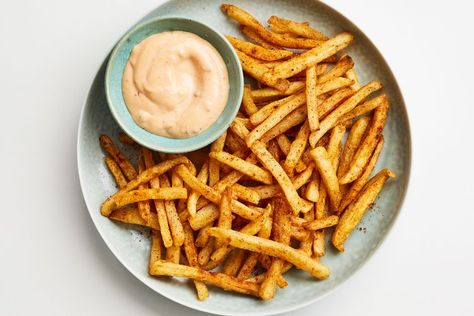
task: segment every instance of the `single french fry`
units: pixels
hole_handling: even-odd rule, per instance
[[[260,201],[260,195],[256,192],[250,187],[246,187],[237,183],[232,186],[232,191],[235,196],[239,199],[257,205]]]
[[[226,35],[227,40],[231,43],[234,48],[243,52],[248,55],[261,60],[269,61],[273,61],[277,60],[284,59],[293,55],[291,51],[280,49],[279,50],[275,49],[268,49],[261,46],[250,43],[228,35]]]
[[[320,96],[326,93],[336,90],[350,86],[352,83],[352,81],[346,78],[342,77],[335,77],[337,78],[333,78],[321,83],[318,80],[318,84],[316,86],[316,96]]]
[[[211,223],[200,229],[198,233],[196,238],[195,243],[197,247],[203,247],[207,244],[209,240],[209,236],[206,231],[208,228],[213,227],[213,223]]]
[[[317,279],[326,279],[329,275],[329,269],[318,262],[312,260],[297,250],[293,248],[271,240],[264,239],[259,237],[247,235],[240,232],[213,227],[209,229],[209,234],[214,237],[224,239],[229,241],[230,245],[237,248],[244,249],[280,258],[291,263],[297,267],[308,272]]]
[[[353,119],[357,117],[365,114],[373,110],[382,104],[387,103],[388,103],[388,99],[386,95],[384,94],[383,94],[363,103],[359,105],[349,112],[342,116],[339,120],[340,123],[342,123]]]
[[[349,133],[342,155],[340,163],[337,172],[338,179],[347,172],[351,161],[358,147],[361,142],[365,132],[368,126],[370,121],[370,117],[362,117],[354,123]]]
[[[339,77],[344,76],[348,70],[353,68],[354,64],[354,63],[351,57],[347,55],[344,55],[336,64],[333,68],[326,73],[320,76],[318,80],[318,83],[323,83],[329,80]],[[353,80],[348,78],[353,83],[351,84],[355,84]]]
[[[160,261],[154,264],[151,268],[151,274],[157,276],[165,276],[184,277],[193,279],[199,281],[217,286],[227,291],[232,291],[244,294],[252,295],[258,297],[258,285],[250,282],[244,282],[222,273],[213,273],[194,267],[190,267],[178,264]]]
[[[329,141],[327,147],[327,153],[332,165],[334,170],[337,174],[338,164],[339,166],[340,157],[342,150],[342,141],[345,134],[346,128],[344,125],[340,124],[334,127],[331,131]]]
[[[311,180],[311,176],[313,172],[314,168],[314,166],[315,165],[311,164],[302,172],[292,179],[293,186],[295,190],[301,189],[300,188]]]
[[[247,146],[251,147],[251,146],[255,141],[260,139],[263,135],[280,122],[284,117],[304,104],[306,100],[306,97],[304,93],[300,93],[289,101],[283,104],[276,109],[260,124],[253,129],[247,137],[246,140]]]
[[[255,104],[253,97],[252,89],[249,83],[244,85],[244,90],[242,102],[242,105],[245,112],[249,117],[254,113],[258,111],[258,107]]]
[[[308,23],[297,22],[286,19],[276,16],[271,16],[267,21],[271,28],[277,27],[281,32],[289,32],[301,37],[310,38],[318,40],[322,40],[324,41],[328,39],[325,35],[311,27]]]
[[[137,207],[142,218],[147,222],[150,220],[151,214],[151,208],[150,203],[147,199],[146,201],[142,201],[137,203]],[[151,155],[151,152],[147,149],[141,146],[138,158],[138,172],[141,173],[145,170],[146,170],[144,159],[145,152],[147,152],[147,155]],[[138,189],[146,189],[150,187],[147,183],[143,183],[138,186]]]
[[[227,188],[222,195],[222,197],[219,206],[219,210],[220,212],[217,224],[217,228],[218,227],[229,229],[232,228],[232,190],[231,188]],[[216,243],[216,247],[220,247],[222,246],[222,242],[221,241],[217,241]]]
[[[220,178],[220,174],[219,163],[215,160],[214,159],[210,159],[209,164],[209,184],[211,187],[215,185],[219,180]],[[211,151],[220,151],[224,150],[225,143],[227,132],[224,132],[218,139],[211,144]]]
[[[305,81],[291,81],[288,87],[285,91],[281,91],[277,89],[268,87],[266,88],[252,90],[252,96],[254,101],[257,102],[272,100],[279,97],[292,95],[305,88]]]
[[[198,191],[194,190],[189,194],[189,196],[187,202],[187,209],[191,217],[194,217],[197,211],[197,202],[199,198],[201,195]],[[209,178],[209,170],[210,162],[205,162],[201,168],[200,172],[198,173],[197,178],[202,183],[206,184]]]
[[[324,230],[314,231],[313,248],[313,252],[315,256],[320,257],[324,256],[325,254],[325,234]]]
[[[395,174],[389,169],[384,169],[376,174],[364,187],[355,201],[353,201],[342,215],[337,225],[331,238],[331,240],[336,249],[340,251],[344,251],[344,243],[359,222],[360,220],[373,203],[383,187],[386,181],[390,178],[395,177]],[[211,231],[208,232],[213,236],[212,235]]]
[[[202,195],[207,199],[216,204],[218,204],[221,198],[220,193],[200,181],[193,175],[190,172],[184,165],[178,165],[175,170],[178,174],[183,180],[183,181],[189,185],[189,187],[198,192]]]
[[[337,177],[336,172],[324,147],[318,147],[313,149],[310,153],[315,162],[319,172],[328,192],[329,197],[334,209],[338,208],[341,198],[341,194]]]
[[[297,96],[298,95],[291,95],[289,96],[269,103],[261,108],[250,116],[250,122],[255,126],[256,126],[264,121],[277,109],[281,106],[289,102],[294,100]]]
[[[115,162],[119,165],[121,170],[129,182],[137,177],[137,173],[134,167],[122,152],[118,149],[109,136],[105,135],[100,135],[99,139],[101,146],[106,153],[110,155]]]
[[[198,255],[198,262],[200,266],[204,266],[209,262],[211,254],[212,254],[215,248],[214,247],[215,243],[215,239],[209,239],[209,240],[205,246],[201,249]]]
[[[227,165],[240,172],[256,180],[266,184],[270,184],[273,182],[271,173],[257,166],[247,162],[246,161],[228,153],[223,151],[219,152],[210,152],[209,157],[217,160],[223,164]]]
[[[110,172],[114,178],[117,185],[120,189],[125,187],[126,186],[128,181],[127,180],[120,169],[119,165],[109,156],[105,156],[104,160]]]
[[[374,92],[382,88],[382,84],[378,81],[372,81],[365,86],[364,86],[327,116],[320,122],[320,127],[318,131],[312,132],[309,139],[312,147],[314,147],[317,141],[338,122],[339,118],[354,108],[363,100],[369,95]]]
[[[319,174],[317,171],[313,171],[311,180],[309,182],[306,188],[305,194],[305,198],[310,201],[315,203],[318,201],[319,195],[319,187],[320,179]]]
[[[157,189],[143,189],[133,190],[125,193],[121,195],[115,200],[113,205],[112,210],[134,203],[154,199],[160,199],[167,200],[182,199],[187,197],[187,192],[185,188],[161,188]]]
[[[165,200],[164,203],[165,209],[167,216],[170,229],[174,245],[179,246],[183,245],[185,237],[182,224],[179,219],[178,215],[174,201],[170,200]],[[161,190],[169,189],[171,185],[167,175],[165,174],[160,176],[160,184]],[[179,188],[173,188],[176,189],[181,189]]]
[[[373,115],[370,125],[367,130],[364,139],[354,155],[348,170],[339,180],[340,185],[352,182],[358,178],[362,174],[364,169],[373,153],[376,146],[379,135],[381,134],[384,128],[389,106],[387,101],[376,108]]]
[[[273,175],[277,181],[287,199],[294,214],[298,214],[300,212],[304,213],[310,210],[312,204],[305,200],[300,197],[294,188],[292,182],[279,163],[273,159],[273,158],[266,148],[264,144],[258,141],[256,141],[251,148],[252,152],[256,155],[261,162]]]
[[[285,161],[283,167],[286,172],[291,176],[293,175],[295,167],[297,163],[301,158],[307,145],[310,132],[309,121],[307,120],[302,126],[299,131],[296,137],[290,147]]]
[[[343,198],[339,207],[338,212],[340,215],[343,211],[349,204],[353,202],[359,193],[367,182],[376,164],[384,144],[384,139],[381,134],[376,147],[368,163],[360,177],[352,183],[349,189]]]
[[[155,230],[161,230],[158,223],[158,219],[152,214],[149,222],[147,223],[140,215],[137,208],[133,206],[129,206],[131,207],[126,207],[113,211],[109,216],[110,219],[124,223],[129,224],[137,225],[151,228]]]
[[[184,243],[184,251],[189,264],[192,267],[199,267],[197,255],[197,250],[194,241],[193,231],[189,223],[185,223],[183,226],[185,238]],[[194,283],[196,288],[197,296],[199,300],[205,300],[208,296],[208,290],[206,286],[203,282],[194,280]]]
[[[151,244],[149,262],[149,269],[150,271],[152,265],[156,262],[160,260],[162,260],[162,241],[160,232],[156,230],[152,230],[151,233]]]
[[[245,36],[264,48],[271,49],[281,49],[281,47],[276,46],[266,41],[257,33],[255,29],[252,28],[247,26],[241,25],[240,28],[241,31]]]
[[[313,65],[306,69],[306,97],[307,111],[310,131],[314,131],[318,129],[319,123],[319,119],[317,111],[317,107],[318,103],[316,87],[317,87],[317,76],[316,71],[317,65]]]
[[[283,62],[264,75],[264,79],[269,83],[268,86],[273,86],[279,82],[280,80],[288,78],[302,71],[308,67],[314,65],[335,54],[352,43],[354,37],[349,33],[341,33],[313,48],[312,49]]]
[[[192,228],[196,231],[214,222],[219,216],[219,208],[214,204],[209,204],[203,207],[204,208],[199,209],[194,217],[188,219],[189,222]]]
[[[335,215],[332,215],[321,219],[317,219],[304,223],[303,225],[306,229],[314,231],[319,230],[333,226],[337,224],[338,222],[339,217]]]
[[[344,101],[353,94],[353,91],[349,88],[342,88],[325,100],[318,104],[318,108],[317,109],[319,118],[322,119],[324,118],[336,108]]]
[[[268,131],[261,137],[261,142],[266,143],[276,137],[286,132],[293,127],[298,125],[305,121],[307,117],[307,110],[304,106],[298,108],[294,111],[289,114],[284,118],[276,125]]]
[[[264,65],[260,63],[256,60],[242,52],[238,50],[235,50],[238,56],[242,66],[243,71],[258,81],[262,83],[276,88],[281,91],[285,91],[289,87],[289,83],[287,79],[275,80],[269,81],[265,75],[270,69]]]
[[[316,46],[322,42],[322,40],[311,39],[305,38],[296,38],[272,32],[261,25],[252,15],[238,7],[230,4],[221,4],[221,10],[232,19],[243,25],[253,28],[263,39],[275,45],[291,48],[311,48]]]
[[[181,247],[179,246],[173,245],[167,248],[166,249],[166,261],[177,264],[179,264],[181,255]],[[152,267],[150,267],[150,274],[154,275],[153,274],[153,266],[157,264],[159,261],[157,263],[156,261]]]
[[[157,219],[159,224],[162,241],[165,247],[168,248],[172,246],[173,242],[166,212],[163,200],[153,200],[157,215]],[[145,151],[143,158],[145,165],[147,169],[151,168],[154,164],[154,160],[152,155],[150,151]],[[160,189],[160,184],[159,177],[150,180],[150,188]]]
[[[118,135],[118,137],[119,141],[123,144],[131,145],[135,145],[136,143],[132,138],[125,133],[124,132],[120,132]]]

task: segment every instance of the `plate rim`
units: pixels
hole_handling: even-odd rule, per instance
[[[87,210],[96,229],[109,250],[111,251],[115,258],[122,266],[147,287],[156,293],[174,302],[192,310],[220,315],[240,316],[243,315],[255,316],[266,315],[275,315],[300,309],[312,304],[330,295],[354,276],[373,258],[375,253],[381,248],[387,237],[393,232],[393,227],[397,221],[405,202],[410,182],[412,170],[412,137],[410,120],[405,100],[397,78],[381,52],[371,39],[354,23],[342,13],[335,9],[331,6],[319,0],[310,0],[341,16],[354,29],[364,36],[379,56],[389,74],[394,80],[394,88],[401,101],[401,108],[403,113],[406,118],[406,125],[407,143],[404,149],[406,152],[406,185],[402,188],[398,207],[391,221],[387,226],[385,233],[381,236],[379,241],[369,252],[364,260],[347,277],[323,294],[306,301],[283,307],[278,310],[269,312],[261,311],[243,312],[221,311],[210,310],[197,304],[193,305],[186,300],[169,295],[164,291],[161,292],[147,284],[147,278],[141,276],[126,265],[117,254],[112,242],[107,238],[100,228],[98,223],[92,214],[93,208],[85,197],[84,188],[83,172],[81,166],[81,151],[80,146],[82,139],[81,125],[83,125],[84,115],[90,95],[90,92],[99,74],[101,67],[105,67],[108,59],[115,46],[122,36],[138,24],[150,19],[149,15],[174,0],[167,0],[149,11],[136,22],[132,25],[116,40],[111,48],[107,50],[105,56],[99,64],[97,71],[93,73],[91,82],[87,89],[80,113],[77,130],[76,145],[76,157],[77,169],[81,191]]]

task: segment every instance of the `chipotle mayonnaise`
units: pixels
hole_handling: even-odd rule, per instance
[[[153,35],[145,39],[133,48],[124,72],[122,83],[122,93],[128,109],[137,124],[151,133],[172,138],[184,138],[196,135],[209,127],[221,114],[227,102],[229,91],[228,75],[226,66],[220,54],[209,42],[192,33],[180,31],[172,31]]]

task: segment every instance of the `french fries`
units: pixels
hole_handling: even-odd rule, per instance
[[[342,215],[331,238],[332,243],[340,252],[344,251],[344,243],[367,210],[368,210],[373,203],[388,179],[396,176],[390,169],[384,169],[372,178],[364,187],[355,201],[351,203],[346,211]]]
[[[289,285],[283,274],[294,267],[306,271],[318,280],[329,278],[329,269],[323,264],[326,251],[326,235],[331,234],[330,245],[343,252],[346,240],[373,203],[388,179],[396,176],[390,169],[384,169],[371,178],[384,144],[383,130],[388,116],[389,97],[383,93],[369,99],[370,95],[383,88],[382,83],[375,80],[361,86],[355,70],[355,61],[341,50],[350,45],[355,38],[349,32],[327,37],[307,22],[298,22],[275,16],[268,18],[268,29],[249,13],[233,5],[223,4],[220,9],[230,18],[239,23],[240,31],[253,42],[226,35],[236,52],[245,73],[257,80],[257,87],[245,83],[241,107],[230,128],[211,144],[209,150],[201,157],[153,152],[138,145],[125,134],[119,134],[120,145],[116,146],[108,135],[101,135],[99,140],[104,152],[105,165],[119,189],[101,204],[101,214],[116,222],[140,226],[151,231],[150,257],[146,258],[150,275],[188,278],[193,282],[199,301],[208,298],[208,284],[265,300],[274,298],[278,290]],[[129,160],[119,148],[125,145],[139,152],[138,159]],[[153,154],[158,154],[162,162],[155,164]],[[350,132],[344,145],[346,129]],[[219,272],[209,272],[217,267]],[[138,161],[136,168],[131,161]]]

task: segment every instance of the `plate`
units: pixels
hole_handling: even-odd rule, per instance
[[[321,261],[331,269],[331,277],[324,281],[317,281],[302,271],[292,271],[286,275],[289,283],[288,287],[278,292],[273,300],[266,302],[212,288],[208,299],[203,302],[197,300],[193,289],[185,280],[169,278],[154,278],[147,275],[149,243],[146,230],[140,231],[130,226],[115,223],[100,215],[99,208],[104,199],[116,191],[115,184],[105,167],[103,156],[98,140],[99,134],[106,133],[116,140],[119,128],[108,109],[104,89],[105,60],[93,81],[80,118],[77,149],[79,176],[85,201],[93,222],[107,245],[122,264],[135,276],[154,291],[178,303],[200,311],[225,315],[271,315],[297,309],[313,302],[328,294],[357,271],[375,251],[382,242],[398,215],[408,185],[411,151],[409,124],[403,99],[395,78],[379,51],[359,29],[345,17],[321,2],[308,0],[300,1],[282,0],[237,1],[233,3],[247,10],[263,21],[273,14],[300,21],[308,21],[330,36],[345,30],[355,34],[356,41],[348,51],[355,61],[356,69],[362,83],[377,78],[385,84],[384,92],[389,96],[391,106],[384,134],[386,142],[376,168],[389,167],[399,176],[395,181],[389,181],[373,207],[366,215],[346,243],[346,251],[341,254],[328,247],[326,256]],[[172,0],[162,5],[145,16],[140,22],[156,16],[182,16],[201,21],[225,33],[239,35],[236,24],[222,14],[219,8],[222,1],[212,0],[199,1],[183,0]]]

